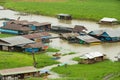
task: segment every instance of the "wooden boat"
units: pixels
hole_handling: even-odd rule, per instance
[[[60,53],[57,53],[53,54],[53,56],[58,57],[62,54]]]

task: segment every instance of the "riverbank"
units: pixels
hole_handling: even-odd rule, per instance
[[[14,68],[19,67],[28,66],[32,66],[33,64],[33,58],[31,54],[29,54],[31,53],[27,54],[20,52],[10,52],[0,51],[0,69]],[[52,60],[52,57],[51,57],[46,54],[42,52],[39,53],[41,54],[35,54],[35,58],[37,63],[37,68],[41,68],[47,66],[55,64],[56,64],[60,63],[54,60]]]
[[[104,60],[106,61],[96,63],[94,64],[81,64],[69,65],[66,67],[63,66],[54,68],[52,69],[53,71],[58,73],[62,75],[63,79],[64,80],[65,77],[65,80],[73,79],[74,80],[119,80],[120,76],[119,77],[120,73],[120,68],[119,70],[120,63],[118,62],[112,62],[108,60]],[[108,78],[106,77],[110,75],[113,74],[113,76],[111,76],[107,79],[104,78]]]
[[[35,14],[42,15],[51,16],[56,17],[56,14],[63,13],[71,14],[72,15],[74,19],[78,19],[91,20],[97,21],[104,17],[113,17],[118,19],[119,21],[120,19],[119,13],[120,13],[119,7],[119,3],[120,1],[118,0],[99,0],[101,1],[95,0],[69,0],[58,2],[56,2],[53,0],[53,2],[39,2],[41,1],[37,2],[36,1],[31,2],[31,1],[22,2],[22,0],[20,1],[15,2],[11,1],[8,1],[6,0],[6,2],[3,6],[7,8],[8,8],[19,11],[24,12]]]

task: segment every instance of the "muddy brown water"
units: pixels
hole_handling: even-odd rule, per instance
[[[11,10],[0,10],[0,18],[5,18],[18,19],[16,18],[20,17],[20,20],[36,21],[41,22],[51,22],[53,26],[54,25],[62,25],[68,27],[66,26],[70,27],[74,27],[74,25],[84,25],[88,30],[88,32],[93,30],[104,29],[120,29],[120,25],[103,25],[97,24],[97,22],[90,21],[80,20],[65,21],[63,20],[64,21],[59,21],[58,19],[54,17],[50,17],[38,15],[29,15],[25,16],[21,15],[15,15],[19,13],[20,12],[16,12]],[[58,38],[50,40],[53,42],[49,43],[49,45],[56,48],[61,49],[62,54],[63,53],[74,52],[81,54],[85,54],[83,53],[98,51],[107,55],[108,58],[112,60],[116,60],[115,57],[119,52],[120,54],[120,42],[112,43],[103,43],[99,45],[89,45],[73,44],[73,43],[71,44],[64,40],[58,39],[60,38]],[[54,33],[50,33],[54,36],[58,36],[58,35]],[[0,26],[2,26],[2,23],[5,21],[0,21]]]

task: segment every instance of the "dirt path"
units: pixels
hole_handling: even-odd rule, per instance
[[[75,54],[74,54],[63,56],[58,60],[57,61],[61,63],[67,63],[69,65],[77,64],[77,62],[72,60],[72,58],[80,56],[82,54],[77,53]],[[56,78],[60,78],[59,74],[58,74],[54,72],[49,71],[51,72],[49,73],[52,74],[48,76],[48,78],[55,79]],[[54,64],[56,65],[47,66],[43,68],[39,69],[41,70],[51,70],[53,68],[58,66],[58,64]]]

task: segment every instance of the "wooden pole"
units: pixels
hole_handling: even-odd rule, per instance
[[[36,63],[35,54],[33,50],[32,54],[33,58],[33,66],[36,67]]]

